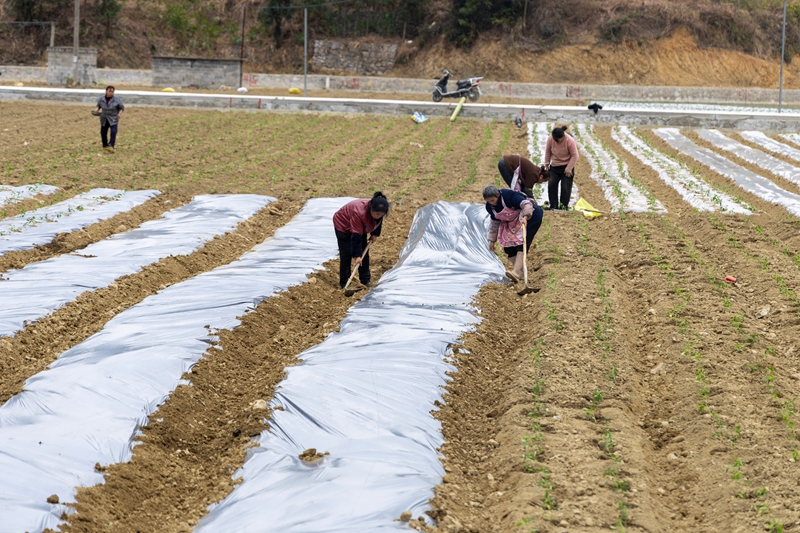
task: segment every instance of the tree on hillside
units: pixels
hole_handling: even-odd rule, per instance
[[[274,9],[278,6],[292,5],[290,0],[270,0],[268,5],[258,10],[258,19],[264,29],[268,30],[270,26],[273,26],[272,31],[276,48],[280,48],[282,44],[282,37],[283,31],[282,26],[282,22],[289,12],[289,10],[283,9]]]
[[[45,0],[8,0],[10,10],[16,17],[17,21],[31,22],[32,21],[42,21],[44,13]],[[45,3],[52,7],[59,7],[73,1],[71,0],[50,0]]]
[[[112,26],[117,19],[122,8],[122,1],[118,0],[95,0],[95,6],[100,15],[100,19],[105,22],[106,32],[106,38],[110,38],[111,28]]]
[[[516,21],[524,22],[523,18],[527,9],[528,0],[453,0],[451,13],[453,18],[449,32],[450,38],[458,45],[470,46],[481,32],[499,26],[506,26]]]
[[[33,21],[35,16],[35,12],[37,9],[41,10],[41,0],[9,0],[10,9],[16,16],[17,20],[22,21]]]

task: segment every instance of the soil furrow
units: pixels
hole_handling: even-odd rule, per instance
[[[723,513],[732,514],[729,523],[758,524],[752,503],[729,501],[734,489],[719,453],[727,450],[713,414],[725,420],[734,418],[714,405],[722,400],[724,375],[712,377],[712,412],[697,413],[698,388],[695,371],[678,340],[692,330],[699,336],[728,319],[719,314],[721,296],[712,291],[695,290],[710,285],[704,275],[696,270],[681,282],[692,287],[692,306],[706,311],[692,319],[685,334],[668,314],[681,299],[666,298],[664,274],[659,264],[673,263],[675,272],[691,272],[692,259],[662,236],[664,228],[650,222],[650,216],[628,217],[644,224],[655,250],[664,256],[657,263],[641,248],[641,235],[620,221],[593,221],[591,233],[606,254],[622,248],[607,278],[621,289],[611,289],[613,306],[621,308],[621,332],[612,351],[621,350],[623,358],[611,364],[620,381],[616,390],[597,401],[597,418],[606,420],[609,428],[602,434],[583,413],[591,408],[594,391],[584,385],[604,374],[585,347],[592,331],[564,320],[563,327],[573,335],[573,346],[553,332],[546,336],[538,325],[549,320],[560,320],[562,309],[544,303],[533,320],[533,331],[543,342],[529,351],[544,359],[542,376],[538,378],[534,367],[526,387],[518,386],[515,397],[508,392],[514,386],[494,384],[493,373],[513,383],[521,353],[511,331],[493,332],[485,288],[478,301],[485,315],[473,345],[467,336],[457,356],[459,371],[448,388],[447,403],[438,414],[448,441],[442,449],[448,474],[436,491],[433,514],[445,531],[505,531],[516,524],[545,531],[585,530],[612,525],[622,517],[620,503],[625,506],[628,527],[659,531],[666,522],[683,531],[704,530]],[[613,452],[621,458],[630,493],[616,501],[603,496],[601,488],[608,484],[608,469],[592,467],[601,462],[585,452],[593,447],[602,459],[603,442],[610,432],[614,442]],[[524,437],[530,446],[546,443],[539,451],[543,466],[530,462],[539,474],[537,483],[516,482],[525,476],[518,454],[508,453],[507,441],[516,444]],[[587,323],[593,316],[575,302],[589,301],[591,292],[585,289],[562,299],[568,316],[578,316]],[[788,488],[781,484],[774,492],[771,511],[786,524],[792,524],[792,516],[782,517],[779,510],[792,503],[779,500]],[[537,409],[547,409],[535,432],[520,437],[526,415]],[[588,283],[590,260],[585,256],[577,267],[580,282],[560,281],[580,287]],[[492,344],[500,345],[506,367],[489,370],[499,359],[486,353]],[[526,313],[511,302],[501,304],[511,317]],[[547,389],[558,391],[526,403],[524,391],[540,394]],[[708,354],[708,372],[725,363]],[[480,394],[468,395],[468,388],[483,383]],[[493,418],[507,417],[499,426],[492,427]],[[649,324],[641,328],[636,324],[647,315]],[[756,483],[764,479],[757,472],[750,477]],[[560,371],[547,370],[551,360]],[[562,258],[561,269],[573,270]],[[584,383],[583,391],[576,391],[575,383]],[[584,254],[594,253],[591,247],[584,245]],[[762,507],[767,500],[752,496]],[[486,390],[509,396],[486,395]],[[516,417],[511,408],[522,406]],[[736,394],[727,397],[735,404]],[[523,456],[531,457],[529,446]]]
[[[676,255],[675,247],[668,245],[662,231],[653,230],[649,217],[637,217],[635,221],[627,223],[623,235],[624,256],[617,260],[615,266],[620,275],[628,280],[629,308],[632,316],[646,317],[637,336],[636,347],[643,357],[634,359],[638,385],[638,397],[643,399],[638,414],[648,435],[648,470],[653,483],[647,489],[653,498],[658,500],[663,510],[662,519],[670,521],[670,528],[687,531],[696,526],[706,527],[706,498],[715,494],[721,477],[705,471],[696,455],[714,432],[705,419],[701,418],[692,399],[697,397],[696,375],[690,361],[682,353],[686,339],[708,328],[704,318],[714,320],[715,303],[706,301],[708,295],[693,291],[685,259]],[[684,311],[689,301],[693,307],[706,309],[706,317],[691,321],[685,318]]]
[[[14,336],[0,339],[0,402],[4,402],[22,390],[26,379],[43,370],[62,353],[102,329],[106,323],[117,314],[164,288],[219,266],[230,263],[254,245],[261,242],[298,212],[299,206],[274,204],[263,209],[252,218],[239,224],[235,231],[216,237],[192,254],[168,257],[145,267],[138,273],[121,277],[108,287],[80,295],[76,300],[60,308],[47,317],[32,323]],[[272,215],[270,207],[284,210],[282,215]]]
[[[80,230],[68,233],[60,233],[50,243],[27,250],[7,252],[0,257],[0,272],[23,268],[25,265],[82,249],[91,244],[105,239],[115,234],[126,232],[139,226],[146,221],[159,218],[164,212],[174,209],[191,200],[191,196],[173,192],[159,195],[132,209],[86,227]]]
[[[338,325],[358,297],[346,298],[338,285],[338,261],[331,261],[309,281],[268,299],[244,317],[240,326],[231,331],[219,331],[220,341],[184,378],[191,384],[178,387],[150,418],[150,423],[143,428],[131,461],[107,466],[105,484],[78,490],[76,513],[62,531],[96,531],[109,525],[117,532],[187,532],[205,514],[208,505],[224,498],[233,488],[232,474],[244,463],[250,439],[269,427],[269,412],[253,409],[254,401],[271,401],[275,387],[285,376],[285,367],[297,364],[301,352],[323,341],[330,332],[338,330]],[[371,253],[374,280],[394,265],[406,238],[415,211],[398,209],[391,214],[383,235]]]
[[[593,274],[588,248],[576,253],[572,243],[579,240],[577,226],[569,215],[548,215],[549,222],[542,227],[532,263],[543,265],[534,275],[534,284],[548,287],[538,296],[519,298],[509,286],[486,286],[476,300],[484,319],[476,332],[464,335],[464,344],[455,350],[457,371],[447,389],[445,404],[435,416],[442,421],[446,442],[442,449],[446,473],[443,485],[437,486],[433,514],[444,531],[508,531],[519,525],[544,531],[615,525],[619,518],[619,505],[603,474],[614,464],[598,445],[600,428],[596,422],[587,419],[582,408],[591,405],[593,393],[613,367],[590,341],[595,324],[586,318],[586,306],[591,288],[586,279]],[[518,329],[507,323],[517,316],[529,317]],[[649,503],[641,501],[639,505],[649,510]],[[634,446],[626,438],[619,441]]]
[[[699,388],[708,390],[708,396],[698,398],[698,415],[711,419],[715,427],[715,437],[722,445],[707,447],[704,451],[711,451],[711,463],[726,469],[726,482],[722,483],[724,491],[740,494],[745,501],[734,500],[726,514],[732,516],[727,525],[733,528],[738,523],[749,523],[757,528],[768,520],[780,518],[784,525],[793,523],[798,518],[784,511],[787,501],[784,495],[791,492],[794,480],[784,482],[780,460],[791,461],[792,438],[776,442],[774,436],[787,435],[785,424],[778,415],[780,399],[770,397],[768,384],[762,374],[770,375],[769,368],[777,369],[777,379],[772,383],[776,390],[793,397],[797,392],[787,364],[770,354],[774,345],[778,356],[785,352],[797,335],[797,322],[794,318],[778,327],[771,326],[769,317],[760,315],[759,310],[765,302],[777,296],[774,290],[767,288],[757,291],[744,285],[737,288],[726,286],[716,294],[719,320],[711,322],[694,319],[704,330],[698,331],[690,346],[683,346],[683,355],[695,359],[703,355],[703,365],[697,367],[709,380]],[[700,251],[698,263],[720,275],[715,266],[724,257],[729,257],[731,252],[716,246],[706,237],[703,241],[703,249],[711,249],[709,264],[705,264],[705,254]],[[744,267],[753,283],[769,285],[769,276],[743,260]],[[781,459],[771,460],[761,450],[769,450]],[[744,483],[730,473],[730,469],[742,472]],[[693,299],[692,306],[701,309],[705,306]],[[737,459],[743,461],[744,467],[733,466]],[[772,504],[770,512],[763,511],[765,505]],[[680,234],[671,233],[673,238],[683,240]],[[771,488],[759,495],[760,487]],[[750,405],[751,410],[741,409],[741,405]],[[754,412],[751,406],[762,406]],[[694,500],[704,501],[699,494]],[[754,507],[763,509],[757,514]]]

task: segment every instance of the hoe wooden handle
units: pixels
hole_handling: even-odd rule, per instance
[[[352,272],[344,288],[346,289],[347,288],[354,277],[358,270],[357,268],[352,270]],[[363,260],[369,250],[370,246],[371,246],[372,242],[368,242],[368,243],[361,256],[362,261]]]

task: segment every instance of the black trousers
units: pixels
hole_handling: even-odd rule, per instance
[[[526,226],[526,246],[525,250],[529,250],[532,242],[536,234],[542,225],[543,217],[543,209],[539,206],[535,204],[533,214]],[[509,259],[513,259],[518,253],[522,253],[523,249],[522,245],[511,247],[504,247],[503,249]]]
[[[548,183],[548,193],[550,209],[568,209],[573,183],[573,177],[567,178],[565,175],[566,165],[561,166],[550,166],[550,179]],[[559,184],[561,184],[559,196]]]
[[[107,123],[103,123],[101,126],[101,135],[102,145],[104,148],[109,146],[114,147],[118,129],[118,125],[110,125]],[[107,137],[109,131],[110,129],[110,143]]]
[[[351,263],[353,258],[351,252],[351,234],[335,231],[339,249],[340,261],[340,285],[343,289],[352,272],[351,267]],[[365,284],[371,281],[371,276],[369,266],[369,253],[367,253],[362,262],[358,270],[360,282]],[[367,246],[367,236],[362,234],[362,250]]]

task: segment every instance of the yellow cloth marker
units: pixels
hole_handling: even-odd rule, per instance
[[[580,198],[576,203],[573,210],[583,213],[584,216],[588,218],[592,218],[600,216],[603,212],[598,211],[591,206],[584,198]]]

